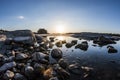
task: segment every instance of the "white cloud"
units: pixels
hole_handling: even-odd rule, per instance
[[[20,19],[24,19],[24,16],[19,16],[16,18]]]

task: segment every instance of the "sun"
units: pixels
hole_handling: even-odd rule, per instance
[[[64,33],[65,29],[65,26],[63,25],[57,25],[56,28],[56,32],[59,33]]]

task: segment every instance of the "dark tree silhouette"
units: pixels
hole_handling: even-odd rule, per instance
[[[46,29],[42,28],[41,28],[36,32],[39,34],[47,34],[48,33]]]

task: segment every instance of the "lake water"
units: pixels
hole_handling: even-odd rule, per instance
[[[120,78],[120,41],[115,41],[118,43],[114,44],[108,44],[111,45],[116,49],[119,51],[116,53],[108,53],[108,51],[107,46],[109,45],[103,46],[102,47],[98,45],[94,46],[93,46],[94,44],[92,40],[89,41],[88,42],[87,40],[89,46],[87,51],[84,51],[80,49],[75,49],[75,46],[73,46],[70,48],[66,48],[65,44],[62,45],[62,47],[59,47],[62,51],[64,55],[63,58],[69,62],[69,64],[76,63],[76,62],[80,64],[81,66],[85,66],[93,68],[96,74],[96,76],[100,76],[96,79],[103,80],[101,79],[110,80],[119,80]],[[57,41],[62,40],[66,40],[67,42],[71,42],[73,40],[78,40],[78,43],[77,44],[81,43],[83,41],[87,41],[85,40],[81,39],[80,41],[78,38],[74,38],[69,36],[58,36],[54,39],[58,39],[54,42],[53,43],[54,45]],[[53,48],[57,48],[57,47],[55,44]],[[76,79],[76,80],[80,80],[78,79],[80,78]]]

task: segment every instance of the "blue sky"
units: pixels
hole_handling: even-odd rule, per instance
[[[120,33],[120,0],[0,0],[0,28],[9,30],[24,29],[30,29],[34,31],[36,31],[40,28],[44,28],[48,30],[48,31],[52,33],[56,32],[56,30],[55,28],[59,25],[64,25],[65,29],[64,32],[103,32],[116,33]]]

